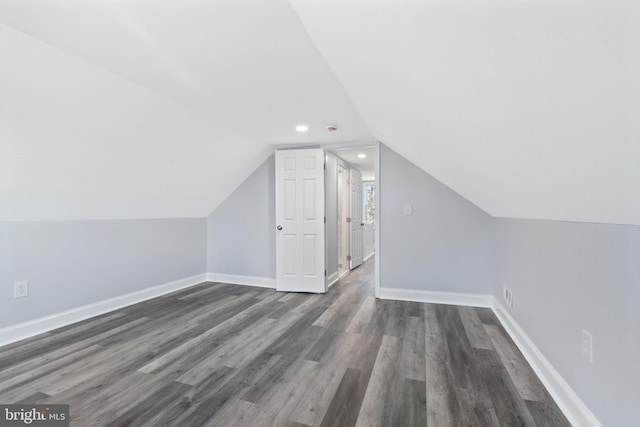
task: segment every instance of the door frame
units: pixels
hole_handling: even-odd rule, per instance
[[[374,191],[377,197],[377,190],[378,184],[376,180],[363,180],[362,182],[363,190],[362,188],[363,200],[362,199],[363,207],[363,220],[365,213],[364,208],[366,205],[366,195],[365,188],[367,184],[372,183],[373,183],[374,187]],[[371,224],[374,226],[374,237],[375,235],[375,227],[377,227],[377,221],[374,220]],[[374,239],[374,251],[372,256],[376,254],[375,251],[375,237]],[[364,244],[363,247],[363,263],[366,259],[364,257]],[[364,221],[365,225],[369,223],[370,222]],[[376,212],[377,210],[377,205],[376,207]]]
[[[382,179],[380,171],[381,157],[380,153],[381,149],[381,143],[377,140],[367,140],[347,142],[318,144],[273,144],[274,149],[295,148],[299,149],[308,148],[323,148],[325,151],[330,150],[343,148],[375,147],[377,154],[375,162],[376,198],[375,208],[376,206],[376,227],[374,233],[375,239],[374,246],[375,250],[374,283],[375,297],[379,299],[381,286],[380,277],[380,262],[382,255],[380,237],[381,219],[380,204],[381,185]]]
[[[337,226],[338,230],[342,229],[342,236],[339,232],[338,235],[343,241],[338,243],[342,243],[342,259],[338,258],[338,265],[343,261],[343,268],[346,270],[341,274],[338,266],[338,280],[345,274],[350,271],[350,263],[347,258],[351,251],[351,247],[350,231],[346,218],[350,216],[350,186],[349,181],[350,169],[350,165],[338,156],[337,159],[337,180],[340,181],[338,171],[341,167],[345,173],[343,174],[342,195],[339,190],[336,194],[339,200],[342,197],[341,203],[342,213],[341,217],[342,221]],[[340,189],[340,184],[338,181],[338,190]],[[325,150],[327,153],[329,150]]]
[[[361,265],[363,261],[362,242],[363,221],[362,214],[363,200],[362,196],[363,192],[362,181],[362,172],[353,166],[349,171],[349,212],[351,219],[349,222],[349,249],[351,257],[349,263],[350,271]],[[359,246],[354,245],[354,234],[359,229],[360,233],[360,242]],[[360,252],[360,257],[354,260],[354,252],[359,248]],[[359,218],[355,218],[354,211],[357,213],[356,205],[359,207]],[[354,181],[354,175],[359,177],[356,183]],[[360,197],[354,197],[354,193],[358,194]],[[356,261],[360,261],[358,265],[354,265]]]

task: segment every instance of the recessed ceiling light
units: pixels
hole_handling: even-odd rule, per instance
[[[295,129],[299,132],[307,132],[309,130],[308,126],[301,124],[299,125],[297,125]]]
[[[357,155],[357,157],[363,159],[361,158],[366,158],[366,154],[362,153],[361,153]]]

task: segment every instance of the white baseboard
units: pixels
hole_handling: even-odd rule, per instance
[[[493,296],[489,295],[441,292],[404,289],[380,288],[379,298],[384,299],[421,302],[443,304],[482,307],[492,307]]]
[[[502,304],[494,296],[492,309],[505,329],[524,356],[571,424],[575,426],[584,426],[603,427],[600,422],[540,351]]]
[[[500,302],[493,295],[451,293],[387,288],[381,288],[379,297],[383,299],[459,305],[483,307],[488,307],[492,309],[502,325],[514,342],[564,414],[572,425],[579,426],[602,427],[601,423],[540,351]]]
[[[363,258],[363,262],[367,261],[370,258],[375,254],[375,251],[372,252]]]
[[[213,282],[260,287],[271,288],[276,288],[276,279],[274,278],[247,276],[218,273],[209,272],[207,275],[208,281]]]
[[[156,286],[83,306],[0,329],[0,346],[6,345],[24,339],[112,311],[143,301],[160,296],[185,288],[207,281],[207,274],[197,275]]]
[[[379,297],[384,299],[484,307],[491,307],[502,325],[526,359],[572,425],[602,427],[600,422],[540,351],[509,313],[496,298],[490,295],[438,292],[402,289],[381,288]],[[0,329],[0,346],[5,345],[115,310],[207,281],[271,288],[275,288],[275,279],[270,278],[234,275],[215,273],[207,273],[189,277],[87,305]],[[337,272],[335,280],[330,283],[329,287],[338,280]]]
[[[330,287],[333,285],[337,282],[338,282],[339,278],[338,272],[337,271],[329,275],[327,279],[328,287]]]

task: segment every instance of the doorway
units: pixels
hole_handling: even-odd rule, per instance
[[[335,148],[327,151],[326,156],[327,167],[325,175],[326,201],[326,247],[327,285],[331,286],[350,271],[359,267],[365,259],[371,258],[375,251],[375,230],[376,196],[375,192],[378,146],[362,146],[364,147]]]
[[[337,195],[337,225],[338,237],[337,241],[338,247],[338,279],[349,271],[349,232],[347,219],[349,216],[348,210],[349,206],[349,168],[338,160],[337,175],[337,182],[338,186]]]
[[[375,279],[375,293],[378,297],[380,286],[380,268],[377,256],[373,257],[373,253],[379,253],[379,228],[375,225],[378,220],[379,193],[371,190],[377,185],[376,177],[379,172],[379,142],[348,145],[328,144],[317,148],[289,147],[278,149],[276,155],[276,290],[302,292],[326,292],[330,286],[338,282],[340,277],[357,268],[367,258],[373,258]]]

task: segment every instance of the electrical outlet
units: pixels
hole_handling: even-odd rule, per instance
[[[14,298],[20,298],[27,297],[29,293],[29,283],[28,281],[24,281],[22,282],[18,282],[14,284]]]
[[[583,329],[581,336],[581,350],[583,357],[591,363],[593,363],[593,336],[587,331]]]
[[[505,286],[504,288],[503,286],[503,297],[505,301],[510,308],[513,308],[513,294],[511,290]]]

